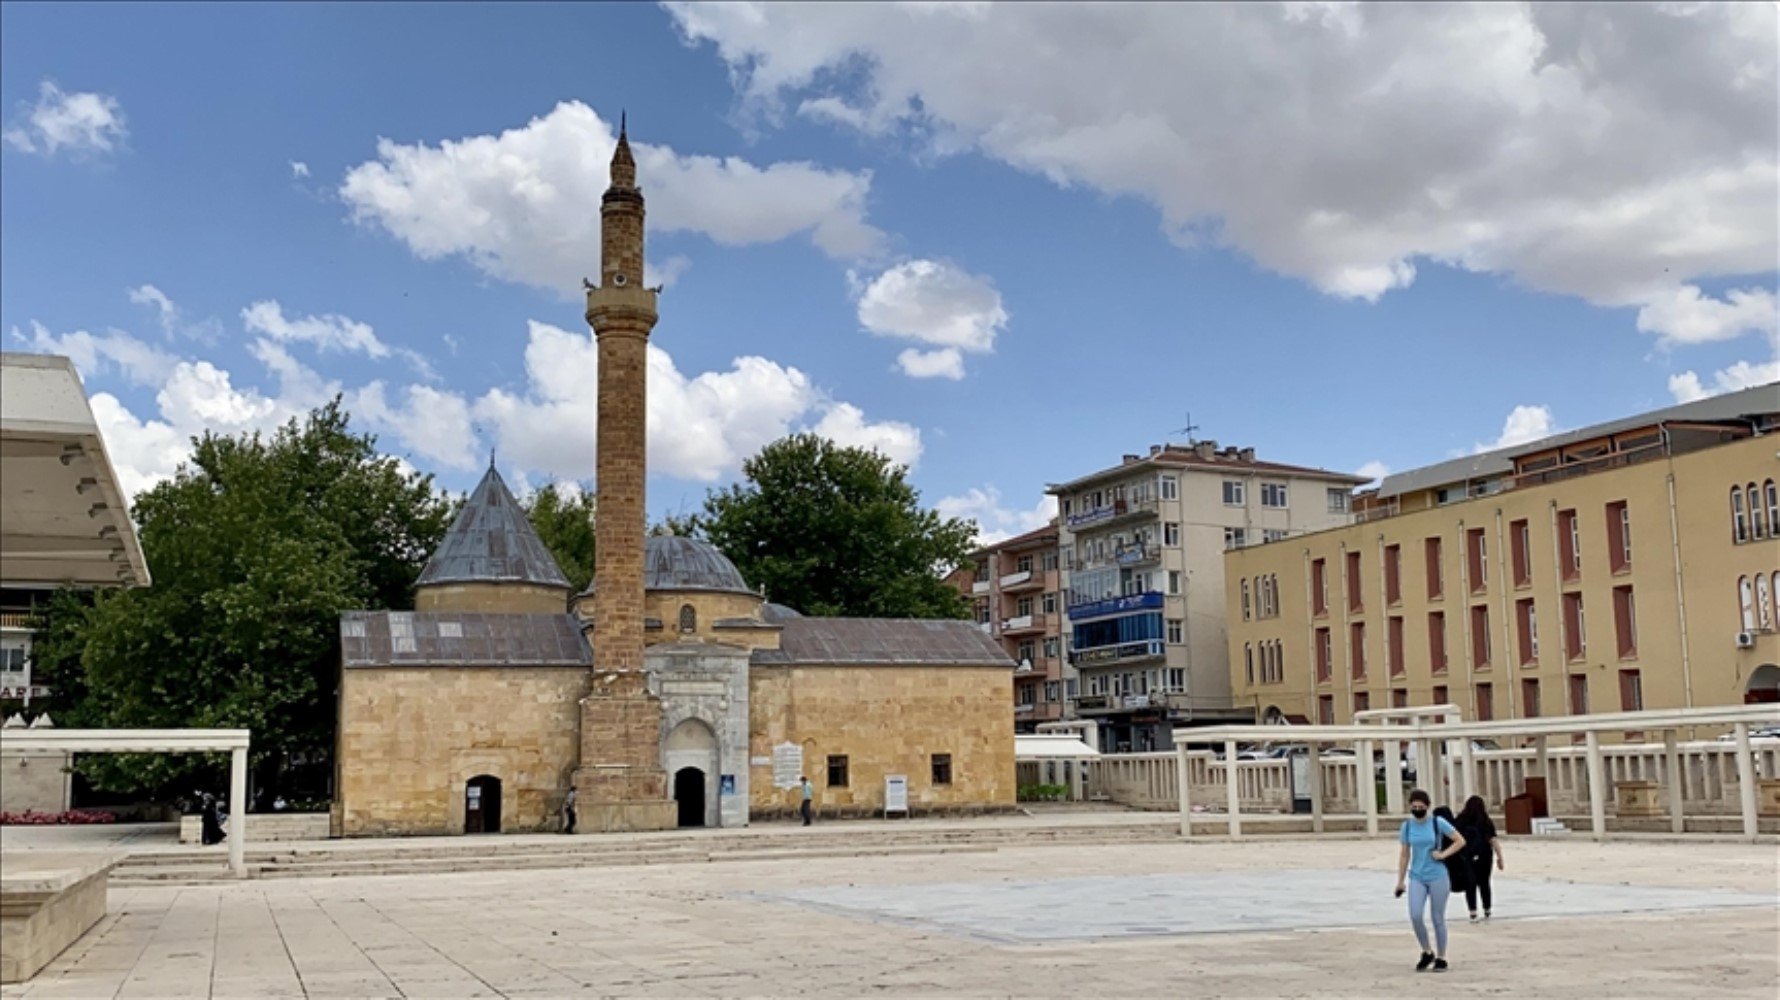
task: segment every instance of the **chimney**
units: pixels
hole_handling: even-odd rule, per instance
[[[1127,453],[1122,456],[1122,465],[1127,465],[1135,463],[1140,460],[1138,455]]]
[[[1240,460],[1246,463],[1252,463],[1255,459],[1255,449],[1252,447],[1245,447],[1240,450],[1239,454]]]
[[[1163,446],[1158,444],[1152,444],[1149,449],[1149,456],[1153,457],[1161,453],[1163,449]]]
[[[1205,460],[1209,460],[1213,458],[1216,453],[1217,447],[1217,443],[1211,440],[1197,442],[1195,446],[1195,452],[1198,458]]]

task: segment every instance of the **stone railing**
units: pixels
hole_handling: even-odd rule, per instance
[[[329,839],[331,833],[329,813],[253,813],[245,816],[247,840],[257,842]],[[185,815],[180,818],[180,843],[201,843],[201,816]],[[231,814],[228,821],[231,829],[240,821],[240,817]]]
[[[1088,794],[1139,809],[1170,811],[1178,808],[1178,762],[1174,752],[1105,755],[1090,762],[1088,769]],[[1292,763],[1282,760],[1237,761],[1236,776],[1240,806],[1244,812],[1290,812],[1292,807]],[[1226,807],[1229,769],[1210,752],[1196,751],[1189,754],[1191,803],[1213,811]],[[1358,811],[1357,771],[1354,758],[1331,758],[1322,760],[1325,809],[1331,812]]]

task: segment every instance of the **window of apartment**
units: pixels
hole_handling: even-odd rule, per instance
[[[1090,696],[1100,696],[1106,694],[1106,675],[1100,674],[1089,675],[1088,682],[1088,692]]]
[[[1019,556],[1016,562],[1015,573],[1030,573],[1034,567],[1032,556],[1028,554]]]
[[[950,754],[933,754],[931,762],[932,785],[942,786],[952,784],[952,758]]]
[[[1055,702],[1059,700],[1060,688],[1060,683],[1057,681],[1048,681],[1045,683],[1044,696],[1046,702]]]
[[[847,787],[849,776],[849,758],[845,755],[827,755],[827,787]]]
[[[1016,616],[1031,616],[1034,604],[1031,597],[1027,596],[1018,598],[1016,604]]]
[[[1044,572],[1055,572],[1059,567],[1059,557],[1057,552],[1047,552],[1043,554],[1041,564]]]
[[[1043,614],[1050,615],[1057,613],[1057,600],[1058,596],[1056,592],[1047,592],[1043,594],[1041,606]]]
[[[1370,711],[1370,703],[1369,692],[1361,692],[1355,692],[1353,696],[1353,709],[1355,713]]]
[[[1568,677],[1569,712],[1574,715],[1583,715],[1589,712],[1588,686],[1586,674],[1573,674]]]
[[[1564,581],[1573,581],[1578,579],[1581,571],[1581,553],[1579,521],[1575,510],[1570,509],[1558,512],[1558,535],[1560,575]]]
[[[1175,693],[1185,692],[1186,688],[1185,679],[1185,668],[1168,668],[1165,672],[1166,690]]]
[[[1522,679],[1521,686],[1523,712],[1522,716],[1526,718],[1535,718],[1541,716],[1540,688],[1539,680],[1532,678]]]
[[[1384,568],[1384,587],[1386,604],[1394,606],[1401,603],[1401,546],[1396,544],[1386,545],[1383,552]]]
[[[1247,684],[1251,686],[1255,685],[1255,676],[1254,650],[1251,643],[1244,643],[1244,655],[1245,677]]]
[[[1758,615],[1759,626],[1763,631],[1772,630],[1775,624],[1775,609],[1773,599],[1776,595],[1771,591],[1768,577],[1757,573],[1756,580]]]
[[[1605,509],[1609,559],[1611,572],[1616,574],[1628,572],[1631,568],[1632,552],[1628,504],[1622,500],[1607,504]]]
[[[1269,543],[1279,541],[1288,537],[1289,531],[1282,529],[1263,529],[1263,541]]]
[[[1017,703],[1022,706],[1030,706],[1036,703],[1038,684],[1018,684],[1017,689]]]
[[[1363,598],[1361,586],[1361,553],[1353,551],[1346,553],[1344,579],[1348,608],[1351,613],[1360,613],[1363,609]]]
[[[1404,619],[1400,616],[1391,616],[1387,621],[1389,670],[1391,676],[1401,676],[1405,673],[1404,630]]]
[[[1737,583],[1737,593],[1741,627],[1743,631],[1755,631],[1757,621],[1754,586],[1749,576],[1739,576]]]
[[[1431,672],[1435,674],[1445,673],[1448,668],[1445,613],[1440,610],[1428,613],[1428,636]]]
[[[1531,585],[1530,540],[1530,525],[1528,519],[1520,519],[1510,523],[1511,559],[1514,587],[1525,587]]]
[[[1181,571],[1177,570],[1168,570],[1168,593],[1172,595],[1177,595],[1181,593]]]
[[[1391,702],[1393,708],[1407,708],[1409,704],[1409,691],[1405,688],[1395,688],[1391,690]]]
[[[1284,683],[1285,678],[1284,655],[1283,645],[1279,640],[1275,640],[1273,662],[1274,673],[1271,679],[1273,683]]]
[[[1746,486],[1745,491],[1751,524],[1751,537],[1758,540],[1767,537],[1767,528],[1765,511],[1755,483],[1751,483]]]
[[[1535,664],[1538,657],[1538,643],[1536,613],[1533,599],[1518,600],[1515,605],[1519,660],[1522,665]]]
[[[1491,644],[1490,640],[1488,607],[1483,604],[1470,608],[1472,657],[1474,669],[1488,669],[1490,662]]]
[[[1768,522],[1772,533],[1780,536],[1780,488],[1773,479],[1764,481],[1763,491]]]
[[[1178,486],[1178,477],[1170,475],[1165,475],[1160,478],[1160,497],[1164,500],[1177,500],[1179,495]]]
[[[987,624],[991,621],[990,604],[986,601],[980,601],[976,603],[976,619],[979,624]]]
[[[1353,678],[1363,678],[1366,673],[1365,632],[1365,625],[1362,621],[1350,624],[1350,660]]]
[[[1245,577],[1240,580],[1240,590],[1241,616],[1244,621],[1251,620],[1251,603],[1250,580]]]
[[[1438,537],[1429,537],[1424,540],[1424,551],[1426,566],[1427,592],[1429,600],[1441,599],[1443,592],[1442,539]]]
[[[1640,670],[1620,670],[1619,675],[1621,705],[1622,711],[1641,711],[1644,707],[1642,692]]]
[[[1330,488],[1326,490],[1328,513],[1347,513],[1350,509],[1350,495],[1348,491],[1337,488]]]
[[[1017,659],[1023,663],[1029,663],[1034,659],[1034,655],[1036,651],[1036,644],[1031,640],[1023,640],[1018,644],[1017,651]]]
[[[1060,653],[1060,639],[1057,637],[1050,637],[1043,640],[1043,655],[1048,659],[1054,660],[1058,658]]]
[[[1242,528],[1233,528],[1227,527],[1223,530],[1225,549],[1233,549],[1243,547],[1246,543],[1246,531]]]
[[[1742,543],[1749,540],[1749,528],[1743,492],[1740,487],[1733,486],[1730,491],[1733,525],[1733,538],[1736,543]]]
[[[1171,547],[1178,547],[1181,543],[1181,525],[1177,522],[1165,522],[1164,527],[1164,545]]]
[[[1317,616],[1325,616],[1328,612],[1328,603],[1326,569],[1326,560],[1319,558],[1312,561],[1311,568],[1311,593],[1313,604],[1313,614]]]
[[[1582,593],[1565,593],[1563,597],[1563,624],[1566,659],[1570,661],[1581,660],[1586,654],[1586,639],[1585,618]]]
[[[1287,485],[1283,483],[1263,483],[1261,487],[1261,507],[1281,509],[1288,507],[1288,494]]]
[[[1332,676],[1332,635],[1329,627],[1315,629],[1316,647],[1315,651],[1317,678],[1319,682],[1328,682]]]
[[[1166,625],[1166,641],[1170,644],[1182,644],[1184,640],[1184,619],[1168,619]]]
[[[1437,685],[1432,688],[1431,700],[1433,705],[1443,705],[1449,703],[1449,688],[1445,685]]]
[[[1243,481],[1238,480],[1223,480],[1222,485],[1222,495],[1223,503],[1228,506],[1243,506],[1245,502]]]
[[[1482,593],[1487,587],[1487,544],[1484,528],[1475,528],[1468,531],[1466,537],[1466,553],[1469,585],[1472,593]]]
[[[1618,654],[1622,660],[1637,657],[1637,645],[1635,603],[1632,585],[1624,585],[1613,588],[1614,612]]]
[[[1070,678],[1064,681],[1065,698],[1073,700],[1077,698],[1078,694],[1078,679]]]
[[[1333,725],[1335,721],[1334,702],[1333,695],[1321,695],[1318,699],[1318,719],[1320,725]]]
[[[1479,683],[1475,687],[1477,705],[1476,710],[1476,717],[1478,721],[1489,721],[1494,719],[1493,704],[1493,686],[1489,683]]]

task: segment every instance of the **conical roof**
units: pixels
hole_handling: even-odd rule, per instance
[[[421,572],[416,586],[456,583],[524,583],[569,589],[570,585],[497,471],[491,465]]]

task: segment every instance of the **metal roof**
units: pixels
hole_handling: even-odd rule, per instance
[[[974,623],[956,620],[825,618],[800,617],[784,621],[779,650],[755,650],[751,661],[758,665],[928,665],[999,667],[1012,669],[1014,664],[1003,649]]]
[[[689,537],[666,535],[646,538],[644,561],[645,589],[651,591],[708,591],[755,595],[735,565],[711,543]],[[590,583],[583,596],[595,593],[595,586]]]
[[[1384,477],[1377,491],[1379,498],[1398,496],[1452,483],[1511,474],[1515,456],[1549,449],[1662,422],[1707,421],[1737,419],[1757,414],[1780,412],[1780,381],[1600,423],[1525,443],[1409,470]]]
[[[433,612],[346,612],[341,618],[342,663],[347,668],[406,666],[558,666],[590,667],[592,662],[591,650],[578,621],[568,614],[500,614]]]
[[[782,624],[793,619],[802,618],[802,614],[794,609],[782,604],[768,602],[762,605],[760,614],[761,620],[770,624]]]
[[[421,572],[416,586],[452,583],[525,583],[569,589],[570,584],[492,464]]]
[[[1357,485],[1367,482],[1366,477],[1324,469],[1241,457],[1242,448],[1234,456],[1227,450],[1214,452],[1206,458],[1189,447],[1170,445],[1113,466],[1107,467],[1060,484],[1047,484],[1046,493],[1059,496],[1101,482],[1140,472],[1154,474],[1162,471],[1205,472],[1232,475],[1253,474],[1320,479],[1342,484]]]

